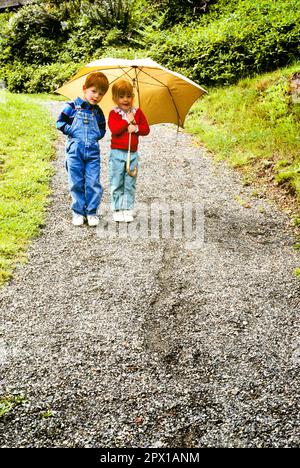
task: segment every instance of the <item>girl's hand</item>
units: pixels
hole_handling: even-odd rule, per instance
[[[135,133],[137,129],[136,125],[130,124],[129,123],[128,129],[128,133]]]
[[[130,111],[127,115],[128,121],[131,123],[133,123],[135,119],[135,117],[133,113],[131,112]]]

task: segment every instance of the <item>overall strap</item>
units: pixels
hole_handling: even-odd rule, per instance
[[[74,102],[75,110],[77,111],[81,109],[81,105],[77,99],[77,98],[72,102]]]

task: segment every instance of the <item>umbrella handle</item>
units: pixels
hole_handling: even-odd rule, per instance
[[[129,176],[134,177],[137,175],[137,169],[136,166],[132,172],[130,169],[130,163],[131,163],[130,159],[131,153],[130,155],[131,143],[131,133],[129,133],[129,142],[128,153],[127,157],[126,170]]]

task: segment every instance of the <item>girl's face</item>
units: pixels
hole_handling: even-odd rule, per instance
[[[90,103],[92,105],[98,104],[100,102],[104,95],[100,89],[95,86],[90,86],[92,87],[86,88],[84,85],[83,89],[84,93],[84,99]]]
[[[130,111],[133,104],[133,95],[129,95],[125,93],[119,96],[116,102],[119,108],[126,112]]]

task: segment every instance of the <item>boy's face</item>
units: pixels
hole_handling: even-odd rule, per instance
[[[88,88],[85,86],[83,86],[84,95],[84,99],[87,101],[92,105],[98,104],[102,99],[104,95],[103,91],[96,87],[97,86],[92,86]]]
[[[123,95],[120,95],[116,103],[120,109],[121,109],[126,112],[130,110],[133,104],[133,95],[121,94]]]

